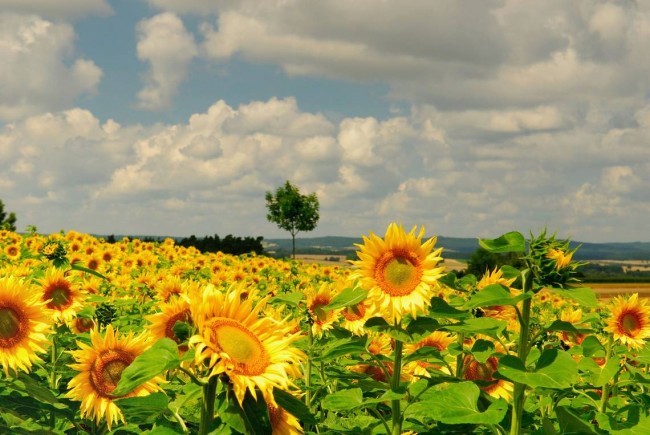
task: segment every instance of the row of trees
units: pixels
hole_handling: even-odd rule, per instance
[[[319,219],[319,202],[315,192],[308,195],[301,194],[298,188],[287,180],[284,185],[277,188],[275,192],[266,192],[267,221],[277,224],[279,228],[290,232],[292,239],[292,257],[295,258],[295,239],[297,234],[302,231],[312,231],[316,226]],[[262,237],[235,237],[228,234],[223,240],[216,234],[212,236],[207,236],[201,239],[193,235],[188,238],[183,238],[179,244],[183,246],[194,246],[202,252],[213,252],[220,251],[237,255],[249,252],[261,253],[263,250]],[[4,211],[4,203],[0,199],[0,228],[16,231],[16,216],[14,212],[8,213]]]
[[[16,231],[16,221],[17,219],[15,213],[13,212],[8,213],[4,211],[4,204],[2,200],[0,200],[0,229],[3,229],[12,231]]]
[[[236,255],[240,255],[252,252],[259,254],[263,254],[263,244],[262,246],[263,237],[236,237],[229,234],[222,239],[216,234],[213,236],[208,236],[201,238],[197,238],[194,234],[188,238],[184,238],[176,244],[187,247],[193,246],[203,253],[208,252],[221,252]]]

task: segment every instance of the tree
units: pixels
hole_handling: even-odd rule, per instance
[[[524,262],[520,259],[516,253],[509,253],[501,254],[493,253],[479,247],[470,257],[468,261],[466,272],[480,278],[487,272],[505,265],[510,265],[514,267],[519,268],[524,266]]]
[[[289,231],[292,237],[292,258],[295,258],[295,238],[297,233],[301,231],[312,231],[316,226],[319,219],[319,202],[315,193],[308,195],[302,195],[297,187],[293,185],[287,180],[285,184],[279,187],[274,194],[271,192],[266,192],[266,206],[268,210],[267,219],[269,222],[276,223],[278,227],[284,230]]]
[[[4,211],[4,203],[0,199],[0,229],[5,229],[11,231],[16,231],[16,226],[15,224],[17,219],[15,213],[13,212],[8,213]]]

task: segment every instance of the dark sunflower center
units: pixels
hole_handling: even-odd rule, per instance
[[[346,320],[351,321],[359,320],[363,318],[366,310],[364,305],[362,303],[346,307],[342,313]]]
[[[2,307],[0,310],[0,344],[10,340],[17,336],[20,332],[21,326],[21,316],[13,308],[9,307]]]
[[[51,307],[50,308],[54,307],[58,308],[63,307],[67,307],[71,302],[71,296],[69,288],[66,286],[58,286],[49,291],[49,297],[52,301],[47,305]]]
[[[247,328],[243,325],[229,319],[221,319],[216,322],[213,329],[218,347],[232,359],[235,364],[235,371],[242,375],[253,376],[262,374],[270,363],[268,355],[259,339]]]
[[[632,313],[627,313],[622,316],[620,323],[624,332],[629,335],[634,334],[640,329],[640,320],[636,314]]]
[[[102,397],[107,397],[116,398],[110,394],[115,390],[124,370],[133,362],[136,356],[124,350],[114,349],[110,349],[101,353],[93,363],[90,370],[90,382],[93,386],[96,393]]]
[[[314,300],[310,308],[314,314],[316,318],[316,322],[320,324],[325,323],[327,320],[330,312],[323,308],[330,303],[330,299],[326,297],[322,296],[317,296]]]
[[[105,365],[102,373],[104,381],[107,385],[112,385],[116,386],[120,380],[124,369],[130,365],[121,360],[115,360],[109,362]]]
[[[419,258],[410,252],[400,250],[398,251],[391,251],[384,254],[377,263],[375,271],[375,278],[379,284],[382,290],[392,296],[402,296],[409,295],[418,285],[421,282],[422,272],[420,265]]]

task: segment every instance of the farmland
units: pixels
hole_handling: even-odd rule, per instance
[[[487,271],[482,277],[445,275],[445,270],[464,270],[464,261],[448,257],[397,225],[390,225],[383,239],[378,236],[357,246],[359,260],[352,264],[338,254],[299,254],[297,262],[255,254],[233,255],[176,245],[173,239],[150,241],[126,238],[113,242],[74,232],[47,235],[0,232],[0,363],[5,374],[0,380],[0,395],[12,399],[0,401],[0,430],[10,434],[27,428],[38,433],[260,434],[345,433],[391,434],[414,433],[519,433],[524,424],[540,433],[552,427],[555,433],[570,425],[596,433],[647,424],[646,364],[650,361],[648,307],[643,297],[650,287],[642,284],[602,284],[574,290],[569,285],[579,265],[572,261],[566,242],[541,236],[526,246],[521,234],[485,241],[486,249],[526,253],[531,269],[523,275],[513,267]],[[621,299],[610,299],[623,290],[627,295]]]

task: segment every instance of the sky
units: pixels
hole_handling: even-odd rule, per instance
[[[468,0],[446,1],[414,0],[0,0],[0,197],[7,211],[16,212],[19,232],[34,224],[42,234],[73,230],[86,233],[173,236],[227,235],[284,238],[290,235],[266,220],[265,194],[290,180],[303,194],[317,193],[321,217],[315,230],[297,237],[382,235],[390,222],[425,228],[428,236],[491,238],[515,229],[527,235],[547,230],[561,237],[584,242],[650,241],[650,2],[627,0]]]

